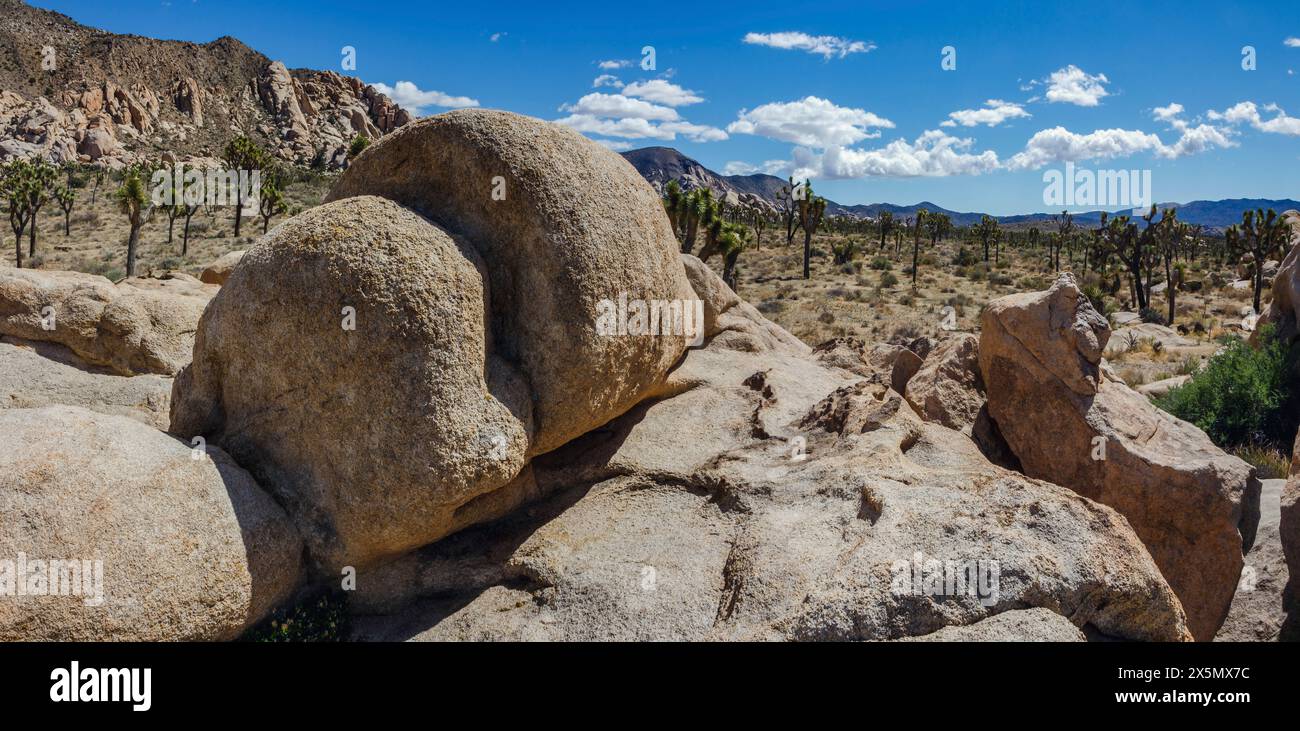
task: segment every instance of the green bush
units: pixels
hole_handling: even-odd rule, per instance
[[[881,275],[880,282],[880,286],[887,288],[897,285],[899,280],[892,272],[885,272]]]
[[[1291,396],[1291,375],[1294,358],[1284,343],[1274,338],[1269,328],[1260,333],[1261,346],[1257,349],[1237,339],[1215,356],[1183,386],[1156,400],[1159,407],[1203,430],[1220,448],[1233,449],[1247,445],[1273,445],[1289,452],[1297,426],[1297,414]]]
[[[892,264],[890,260],[883,256],[875,256],[870,263],[870,268],[881,271],[886,271],[892,269]]]
[[[953,259],[953,264],[958,267],[966,267],[974,265],[979,262],[979,257],[971,250],[961,246]]]
[[[252,642],[336,642],[346,639],[349,628],[348,613],[346,607],[346,596],[340,590],[305,598],[297,604],[280,610],[245,633],[242,640]]]

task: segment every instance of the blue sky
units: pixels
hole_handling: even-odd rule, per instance
[[[619,150],[658,144],[677,148],[711,168],[809,174],[817,192],[843,203],[932,201],[947,208],[1009,214],[1045,210],[1043,173],[1073,159],[1080,168],[1151,170],[1155,198],[1164,202],[1237,197],[1300,198],[1300,17],[1293,2],[1070,3],[895,2],[891,3],[665,3],[357,2],[290,0],[38,0],[34,3],[110,31],[203,42],[229,34],[289,66],[341,70],[342,47],[356,48],[356,76],[392,88],[397,99],[430,114],[470,103],[564,121]],[[941,69],[944,46],[955,48],[956,69]],[[1253,46],[1256,70],[1243,70],[1243,46]],[[641,68],[643,47],[654,46],[655,69]],[[618,68],[600,68],[601,61],[630,61]]]

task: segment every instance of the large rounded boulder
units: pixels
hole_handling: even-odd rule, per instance
[[[172,431],[184,437],[207,435],[245,465],[289,508],[319,568],[334,571],[395,556],[512,509],[530,494],[526,462],[605,423],[654,392],[691,341],[690,331],[598,328],[601,315],[632,313],[635,302],[678,302],[681,311],[697,310],[668,222],[653,191],[620,157],[575,133],[537,120],[495,111],[439,115],[387,136],[354,162],[323,205],[284,222],[243,257],[199,323],[193,365],[178,375],[173,392]]]
[[[420,120],[382,138],[355,161],[330,192],[327,201],[362,195],[380,195],[413,209],[468,240],[484,258],[490,283],[494,337],[504,357],[517,363],[532,384],[537,431],[531,453],[547,452],[628,410],[681,357],[686,339],[667,337],[607,337],[593,327],[600,301],[695,300],[679,258],[679,248],[657,194],[629,163],[616,154],[568,128],[517,114],[487,110],[459,110]]]
[[[148,641],[233,639],[292,595],[301,575],[302,543],[283,510],[261,490],[248,473],[217,448],[187,444],[136,420],[65,405],[42,408],[0,410],[0,616],[0,641]]]

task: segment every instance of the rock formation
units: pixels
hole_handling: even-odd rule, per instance
[[[64,406],[0,411],[0,557],[16,564],[0,567],[0,640],[108,641],[231,640],[288,597],[297,585],[302,544],[280,508],[225,453],[210,447],[196,460],[191,447],[135,420]],[[13,582],[25,582],[22,596]]]
[[[1202,431],[1161,411],[1110,374],[1101,357],[1110,334],[1108,323],[1093,309],[1068,273],[1060,276],[1048,291],[1007,296],[990,303],[983,312],[979,356],[989,412],[1028,475],[1051,480],[1118,510],[1132,525],[1183,604],[1191,630],[1198,640],[1211,640],[1226,615],[1242,570],[1244,550],[1250,549],[1259,515],[1260,486],[1252,466],[1219,450]]]
[[[216,289],[182,273],[170,273],[161,278],[129,278],[116,285],[101,276],[71,272],[3,268],[0,272],[0,335],[61,344],[92,365],[106,366],[123,375],[146,373],[173,374],[191,358],[194,326]]]
[[[358,638],[703,640],[1098,639],[1181,641],[1199,637],[1231,562],[1229,537],[1239,566],[1254,475],[1112,391],[1099,364],[1105,337],[1065,285],[997,307],[977,351],[970,336],[912,348],[841,341],[813,351],[742,301],[698,258],[681,256],[655,192],[619,156],[563,127],[502,112],[462,111],[402,126],[373,145],[340,179],[326,204],[287,220],[245,253],[219,288],[190,279],[125,281],[8,275],[0,286],[0,322],[18,337],[62,343],[88,359],[130,373],[176,363],[168,437],[144,424],[123,389],[106,382],[14,383],[32,404],[101,400],[100,405],[0,409],[0,479],[0,555],[103,556],[114,581],[107,615],[64,600],[0,606],[0,634],[25,638],[232,638],[305,585],[337,585],[340,569],[357,568]],[[999,404],[1016,402],[1015,382],[1041,389],[1034,410],[1104,433],[1117,471],[1096,485],[1078,484],[1079,466],[1047,462],[1019,439],[1035,425],[999,417]],[[171,350],[185,327],[135,328],[130,339],[103,325],[112,306],[158,319],[145,301],[162,297],[204,300],[190,359]],[[977,426],[990,414],[1009,425],[1029,476],[989,462]],[[42,337],[32,318],[50,302],[76,331]],[[284,114],[310,116],[309,105],[280,82],[266,88]],[[1106,407],[1096,423],[1068,413],[1085,397]],[[1178,559],[1195,554],[1205,579],[1191,583]],[[1193,450],[1178,466],[1157,460],[1171,446]],[[672,304],[697,327],[671,326]],[[208,456],[190,459],[197,436]]]
[[[704,348],[691,350],[654,397],[608,425],[532,462],[533,477],[546,499],[495,524],[470,529],[371,571],[355,603],[377,614],[360,622],[359,637],[390,639],[749,639],[834,640],[903,638],[966,625],[976,635],[1005,612],[1037,606],[1064,619],[1042,630],[1055,638],[1078,638],[1060,628],[1066,623],[1105,636],[1163,640],[1187,638],[1182,609],[1125,521],[1113,511],[1065,489],[992,466],[960,432],[922,421],[890,387],[820,363],[799,347],[728,340],[720,330]],[[981,601],[974,590],[946,596],[912,585],[912,569],[975,561],[997,562],[998,587]],[[772,327],[756,315],[743,330]],[[427,597],[406,611],[394,611],[413,597]]]
[[[695,298],[675,252],[675,241],[649,187],[620,159],[574,132],[516,115],[475,111],[451,113],[413,125],[378,143],[341,178],[327,203],[281,225],[243,258],[200,322],[193,365],[176,379],[171,430],[182,435],[205,435],[222,444],[292,505],[315,557],[330,569],[373,562],[424,545],[462,526],[470,502],[515,481],[523,490],[525,460],[571,440],[626,411],[659,383],[684,350],[689,337],[601,334],[596,325],[601,301],[692,302]],[[505,176],[507,198],[493,201],[490,173]],[[574,193],[574,167],[582,171],[586,195]],[[364,194],[371,190],[408,205]]]

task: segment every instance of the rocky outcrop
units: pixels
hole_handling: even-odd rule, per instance
[[[984,391],[978,368],[979,338],[974,334],[962,333],[942,341],[927,358],[915,375],[907,383],[905,394],[910,405],[927,421],[933,421],[949,428],[970,433],[985,402]]]
[[[527,639],[566,640],[819,640],[890,639],[935,633],[948,627],[959,636],[1000,637],[1023,623],[1036,625],[1029,637],[1078,640],[1078,627],[1106,636],[1161,640],[1188,639],[1182,608],[1122,516],[1069,490],[993,466],[958,432],[922,421],[891,388],[781,349],[734,350],[715,340],[687,355],[655,397],[604,427],[531,462],[539,493],[550,496],[493,524],[472,528],[368,572],[353,605],[372,614],[357,619],[358,638],[438,640]],[[933,580],[946,567],[980,567],[985,581],[942,588]],[[1044,610],[1024,619],[1026,607]]]
[[[17,269],[0,269],[0,335],[64,345],[90,364],[106,366],[123,375],[150,373],[172,375],[190,359],[196,323],[216,289],[185,274],[171,273],[159,278],[131,278],[115,285],[104,277],[76,272]]]
[[[1048,291],[1013,295],[993,301],[983,311],[979,358],[990,414],[1029,476],[1052,480],[1119,511],[1128,519],[1184,605],[1192,633],[1200,640],[1211,639],[1225,618],[1241,573],[1244,551],[1251,547],[1259,514],[1260,485],[1251,466],[1221,451],[1199,429],[1160,410],[1106,372],[1101,357],[1110,334],[1108,323],[1090,305],[1069,274],[1062,274]]]
[[[101,641],[227,640],[234,638],[290,595],[298,582],[302,544],[280,508],[225,453],[210,447],[195,460],[192,447],[134,420],[65,406],[0,410],[0,539],[0,588],[11,593],[0,600],[0,640]],[[14,580],[25,582],[20,596]]]
[[[245,255],[200,321],[192,365],[178,376],[173,393],[171,429],[181,436],[206,435],[246,465],[289,506],[318,562],[330,570],[396,556],[512,507],[529,492],[525,462],[619,416],[660,385],[691,339],[681,328],[650,334],[602,329],[605,304],[618,310],[606,320],[628,317],[638,303],[678,301],[677,311],[694,320],[698,308],[666,221],[648,185],[617,156],[568,129],[505,113],[472,112],[443,115],[404,129],[376,145],[342,177],[326,204],[285,222]],[[489,171],[508,180],[505,200],[492,201]],[[575,165],[592,193],[576,195],[570,184]],[[355,193],[371,189],[408,205]],[[436,224],[415,211],[436,214]]]
[[[163,376],[151,374],[129,377],[116,374],[107,369],[89,366],[60,345],[0,338],[0,409],[33,408],[54,405],[79,406],[98,413],[127,416],[162,430],[168,427],[171,380]]]
[[[246,252],[242,250],[227,252],[208,265],[201,273],[199,278],[203,283],[219,285],[223,285]]]
[[[1086,635],[1064,617],[1047,609],[1029,609],[1004,612],[972,625],[964,626],[949,626],[930,634],[906,639],[902,641],[935,642],[1082,642],[1087,640]]]

